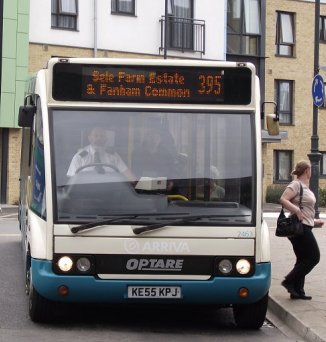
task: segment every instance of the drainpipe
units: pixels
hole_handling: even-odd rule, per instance
[[[165,18],[164,35],[164,59],[167,59],[167,46],[168,38],[167,40],[168,28],[168,0],[165,0]]]
[[[5,148],[6,149],[5,143],[6,141],[7,134],[6,129],[2,129],[2,146],[1,150],[2,154],[1,166],[0,197],[0,204],[5,203],[6,199],[7,174],[7,170],[6,166],[7,160],[8,159],[4,157],[7,155]],[[1,100],[2,80],[2,53],[3,31],[3,1],[0,1],[0,107],[1,105]]]
[[[97,57],[97,0],[94,0],[94,46],[93,57]]]
[[[3,1],[0,1],[0,114],[1,112],[1,94],[2,76],[2,43],[3,25]]]
[[[4,204],[6,203],[7,195],[7,177],[8,167],[7,169],[8,161],[9,141],[9,129],[7,128],[2,128],[2,146],[1,150],[2,154],[1,169],[1,203]]]
[[[1,102],[1,94],[2,76],[2,50],[3,26],[3,1],[0,1],[0,104]]]

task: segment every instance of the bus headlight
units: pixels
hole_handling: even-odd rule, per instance
[[[88,258],[84,257],[82,257],[77,260],[76,266],[79,271],[84,273],[89,271],[91,267],[91,262]]]
[[[251,266],[249,261],[245,259],[240,259],[236,264],[236,269],[239,274],[244,275],[249,273],[251,269]]]
[[[231,273],[233,267],[232,266],[232,265],[231,261],[227,259],[224,259],[220,261],[218,265],[218,268],[221,273],[226,275],[230,273]]]
[[[72,269],[73,265],[73,262],[71,258],[67,256],[64,256],[60,258],[57,263],[59,269],[63,272],[68,272]]]

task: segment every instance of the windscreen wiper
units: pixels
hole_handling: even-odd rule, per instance
[[[76,233],[96,227],[105,225],[118,221],[125,219],[131,219],[136,217],[139,215],[132,215],[128,216],[124,215],[125,216],[119,216],[106,220],[97,221],[91,222],[71,228],[71,232],[75,234]]]
[[[170,215],[168,216],[175,215],[184,215],[184,213],[177,213],[173,214],[169,213],[141,213],[137,214],[128,214],[120,216],[116,216],[106,220],[103,220],[91,222],[77,226],[70,228],[71,232],[75,234],[79,232],[93,228],[102,226],[107,225],[114,222],[122,221],[139,217],[146,216],[146,217],[153,216],[161,216]]]
[[[152,224],[145,226],[133,228],[133,232],[137,235],[146,232],[154,230],[165,227],[165,226],[174,225],[181,225],[188,222],[196,221],[200,219],[206,218],[221,217],[230,217],[230,215],[220,215],[216,214],[217,215],[204,215],[188,216],[180,218],[176,218],[175,220],[166,222],[163,223],[163,222]],[[233,217],[238,217],[251,216],[249,215],[245,215],[241,214],[243,215],[231,215]]]

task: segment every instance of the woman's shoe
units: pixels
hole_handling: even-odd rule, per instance
[[[283,280],[281,284],[282,286],[286,288],[286,290],[294,297],[298,297],[294,299],[298,299],[300,298],[300,294],[298,293],[294,287],[294,285],[290,283],[285,280]]]
[[[301,299],[300,295],[298,295],[290,294],[290,298],[294,300],[299,299]]]
[[[291,294],[290,297],[292,299],[298,299],[307,300],[311,300],[312,298],[312,296],[308,296],[304,294],[299,294],[298,296],[296,295]]]

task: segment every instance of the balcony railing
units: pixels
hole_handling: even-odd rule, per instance
[[[161,42],[160,51],[167,49],[174,50],[179,50],[183,52],[187,51],[198,52],[205,54],[205,20],[191,19],[171,16],[167,16],[167,21],[164,15],[160,20],[161,26]],[[166,33],[166,41],[165,38],[165,31]]]

